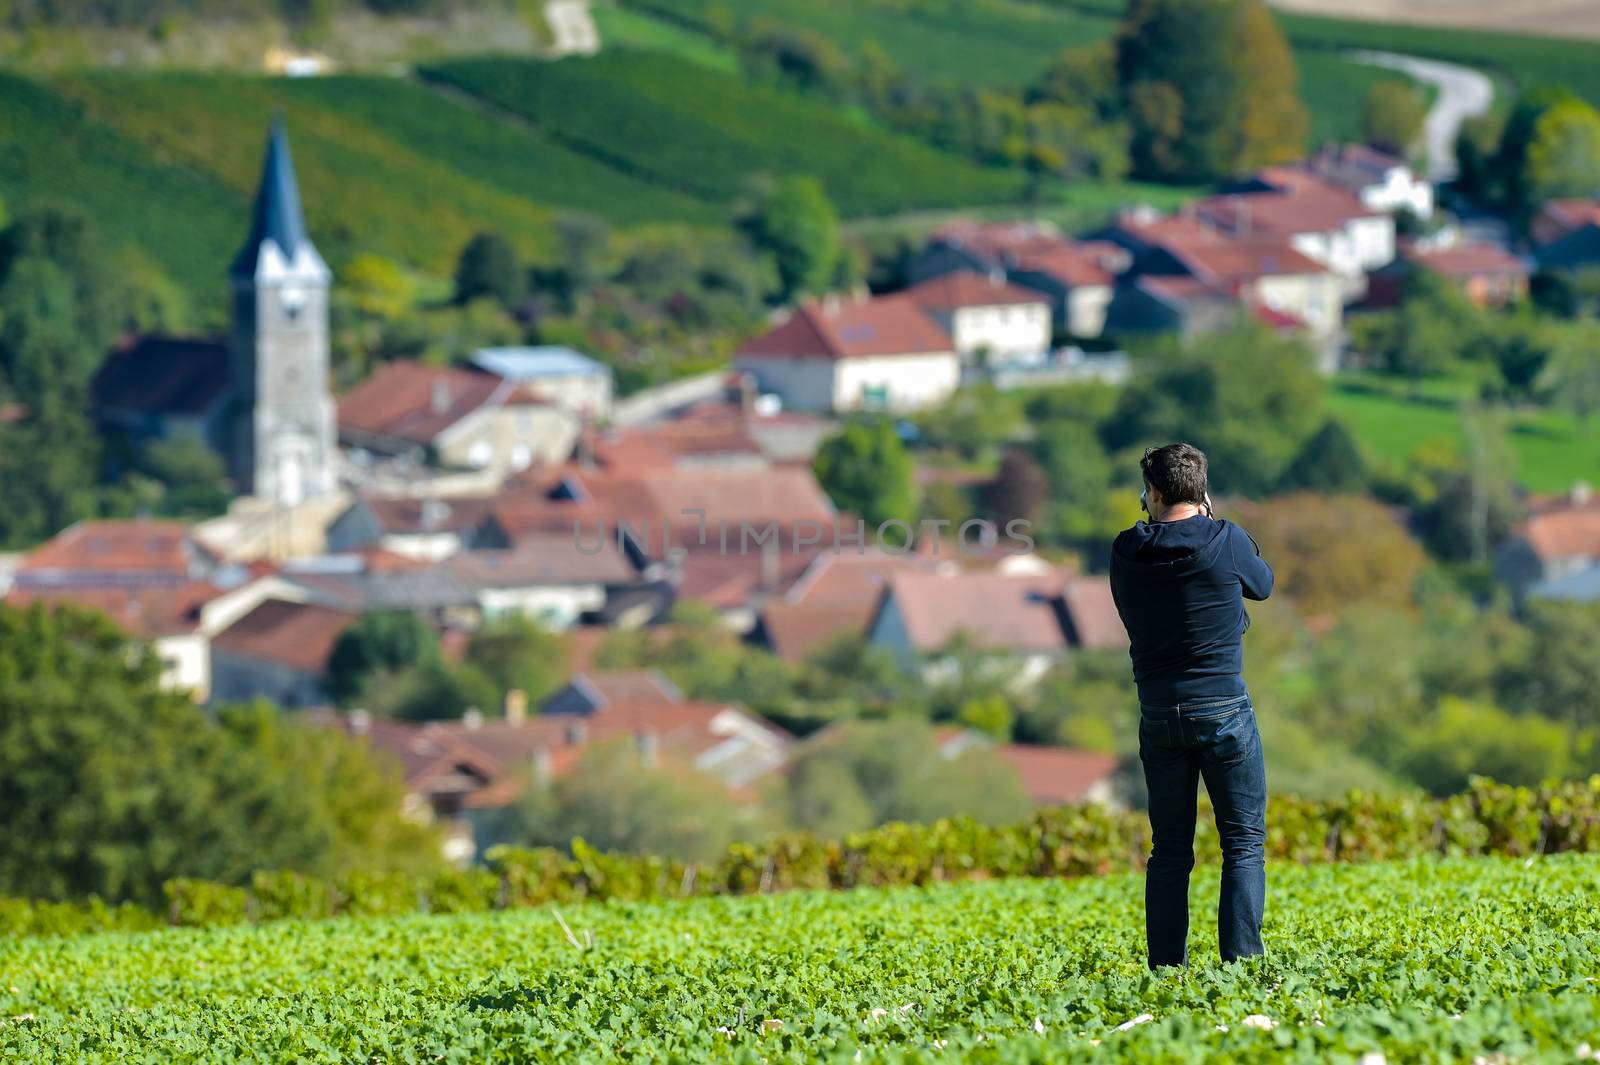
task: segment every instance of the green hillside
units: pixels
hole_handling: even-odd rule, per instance
[[[738,6],[737,27],[761,18],[810,29],[827,36],[845,52],[858,55],[872,41],[909,73],[927,82],[1021,86],[1035,79],[1062,50],[1110,39],[1122,7],[1119,0],[1089,0],[1083,5],[992,0],[946,5],[908,5],[875,0],[748,0]],[[1355,62],[1318,42],[1296,49],[1302,94],[1312,117],[1311,142],[1355,139],[1360,133],[1360,103],[1371,83],[1398,75]],[[712,32],[727,9],[716,0],[635,0],[632,6],[660,16],[668,25]]]
[[[760,19],[809,28],[827,37],[847,53],[858,54],[870,42],[877,44],[905,71],[928,82],[1021,86],[1035,79],[1063,48],[1094,43],[1109,36],[1115,22],[1101,15],[1008,0],[981,0],[941,5],[886,3],[875,0],[743,0],[732,7],[736,27]],[[702,30],[713,26],[731,7],[714,0],[634,0],[632,6]]]
[[[268,122],[280,112],[288,122],[311,226],[325,253],[336,260],[357,250],[378,251],[432,274],[448,273],[461,246],[478,230],[495,228],[531,254],[544,247],[553,211],[589,211],[622,228],[660,222],[723,225],[752,173],[814,172],[848,214],[1008,202],[1021,197],[1021,175],[991,170],[865,123],[814,101],[747,87],[736,77],[662,54],[615,52],[599,59],[546,63],[513,59],[455,64],[437,71],[434,85],[412,78],[346,76],[301,80],[201,73],[95,72],[35,80],[0,75],[0,102],[7,120],[0,134],[0,191],[13,210],[43,199],[76,201],[94,216],[114,244],[137,248],[206,304],[220,301],[220,271],[244,231]],[[445,79],[467,86],[483,98],[450,88]]]
[[[671,1061],[1070,1061],[1093,1055],[1128,1061],[1350,1061],[1378,1051],[1390,1061],[1572,1061],[1578,1045],[1600,1043],[1600,994],[1595,989],[1600,913],[1591,903],[1600,858],[1562,856],[1358,866],[1270,866],[1265,960],[1230,967],[1215,961],[1216,869],[1197,871],[1189,970],[1151,975],[1143,966],[1142,877],[1010,881],[644,904],[585,904],[488,914],[324,921],[0,941],[0,1058],[29,1062],[420,1061],[474,1062]]]
[[[747,191],[751,174],[808,173],[820,179],[844,214],[863,214],[1014,200],[1022,194],[1021,174],[987,169],[851,117],[819,101],[746,82],[665,53],[612,51],[595,58],[544,64],[495,59],[455,62],[426,68],[424,73],[528,119],[558,138],[645,179],[714,201],[727,202]]]

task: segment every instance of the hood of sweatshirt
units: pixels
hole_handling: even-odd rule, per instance
[[[1113,545],[1114,561],[1150,579],[1177,578],[1209,567],[1227,542],[1227,522],[1197,515],[1175,522],[1141,522],[1119,534]]]

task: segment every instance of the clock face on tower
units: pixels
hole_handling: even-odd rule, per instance
[[[290,320],[296,320],[308,300],[308,292],[303,286],[292,284],[282,286],[279,292],[279,303],[286,317]]]

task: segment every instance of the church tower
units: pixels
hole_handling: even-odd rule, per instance
[[[271,129],[249,237],[229,269],[234,301],[230,361],[236,408],[231,454],[233,476],[240,491],[289,505],[333,492],[336,487],[336,423],[334,402],[329,390],[329,271],[307,235],[286,133],[280,119]]]

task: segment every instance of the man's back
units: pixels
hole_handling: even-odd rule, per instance
[[[1265,600],[1273,588],[1273,574],[1242,527],[1199,513],[1175,522],[1141,522],[1119,535],[1112,548],[1111,589],[1131,643],[1130,652],[1141,704],[1172,707],[1184,702],[1244,694],[1241,641],[1248,622],[1242,599]]]

